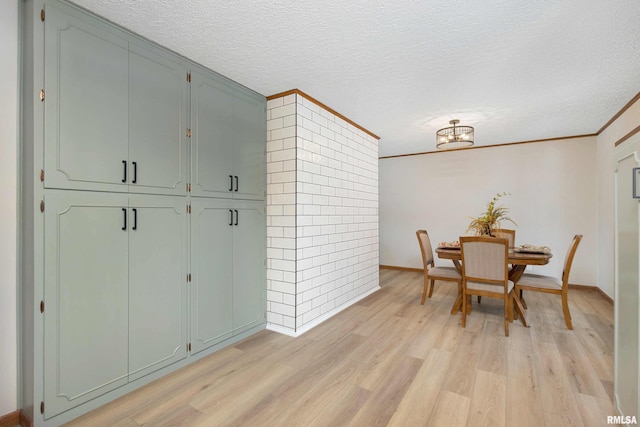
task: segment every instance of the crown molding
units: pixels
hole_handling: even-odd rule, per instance
[[[605,130],[617,119],[633,105],[636,101],[640,100],[640,92],[637,94],[617,113],[596,132],[597,135],[601,134],[604,130]]]
[[[394,155],[379,157],[379,159],[385,159],[403,157],[422,155],[435,154],[439,154],[458,151],[463,150],[465,151],[470,150],[480,149],[501,147],[517,145],[524,144],[545,142],[579,138],[594,137],[598,134],[584,134],[586,135],[565,136],[565,137],[541,139],[537,140],[521,141],[502,144],[496,144],[463,148],[448,150],[433,151],[425,152],[404,154],[398,155]]]
[[[326,110],[340,118],[350,124],[376,139],[380,141],[380,137],[363,127],[354,122],[316,99],[298,89],[292,89],[287,91],[268,96],[266,97],[267,101],[283,97],[294,94],[298,94],[311,102]]]

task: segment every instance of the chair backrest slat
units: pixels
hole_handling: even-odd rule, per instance
[[[426,269],[434,266],[434,261],[433,252],[430,240],[428,234],[426,230],[417,230],[416,233],[420,245],[423,261],[423,267]]]
[[[506,291],[508,284],[508,240],[503,238],[497,238],[486,236],[475,236],[473,237],[461,237],[462,262],[463,276],[468,280],[492,284],[503,284]]]
[[[562,278],[562,282],[563,288],[568,287],[568,282],[571,268],[573,260],[579,244],[583,236],[581,235],[575,235],[567,251],[565,258],[563,271]]]
[[[506,238],[508,241],[508,247],[512,249],[515,245],[515,235],[516,231],[515,230],[505,229],[497,229],[493,231],[493,235],[496,237],[501,238]]]

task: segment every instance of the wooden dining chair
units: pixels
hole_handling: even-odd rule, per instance
[[[492,234],[496,237],[501,238],[506,238],[508,241],[508,247],[512,249],[515,245],[515,236],[516,230],[506,229],[495,229],[497,230],[493,230]]]
[[[515,236],[516,230],[506,229],[499,228],[501,229],[496,229],[492,231],[494,237],[502,238],[506,238],[508,241],[508,248],[515,248]],[[526,308],[526,304],[522,301],[524,308]],[[522,292],[518,295],[522,298]],[[480,302],[480,297],[478,297],[478,301]]]
[[[454,282],[458,284],[458,292],[461,292],[461,274],[453,267],[436,267],[434,261],[433,251],[429,237],[426,230],[417,230],[416,233],[419,243],[422,255],[424,274],[424,284],[421,304],[424,304],[428,293],[429,298],[431,298],[436,280],[451,282]],[[453,310],[451,314],[456,314]]]
[[[504,316],[505,336],[509,336],[509,323],[513,318],[512,310],[514,305],[521,315],[519,317],[525,327],[527,326],[525,318],[522,314],[523,310],[520,300],[516,292],[514,283],[509,279],[508,254],[508,240],[503,238],[496,238],[488,236],[460,237],[462,265],[462,288],[463,292],[462,327],[466,327],[467,305],[467,296],[474,295],[502,299],[504,303]]]
[[[560,294],[565,321],[569,330],[573,330],[568,303],[568,284],[571,267],[577,248],[583,236],[581,235],[575,235],[570,244],[564,260],[564,267],[561,279],[551,276],[532,274],[523,274],[516,284],[516,289],[520,295],[523,290],[532,291],[556,294]]]

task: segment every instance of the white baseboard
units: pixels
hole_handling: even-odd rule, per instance
[[[381,289],[379,285],[347,302],[346,302],[340,306],[333,309],[304,325],[296,330],[275,324],[267,323],[266,328],[268,330],[293,337],[298,337],[312,329],[335,315],[366,297]]]
[[[297,337],[297,336],[294,329],[288,328],[281,325],[267,323],[266,328],[266,330],[268,330],[292,337]]]

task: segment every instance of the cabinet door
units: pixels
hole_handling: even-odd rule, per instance
[[[237,226],[233,227],[234,231],[233,252],[234,259],[233,280],[233,329],[235,334],[263,323],[265,319],[266,305],[266,272],[265,259],[266,237],[266,226],[263,202],[235,202],[235,208],[237,212]]]
[[[123,182],[128,152],[128,42],[111,34],[104,25],[87,17],[79,19],[47,4],[45,30],[45,111],[44,148],[45,186],[51,188],[89,189],[108,191],[127,191],[127,184]]]
[[[238,191],[233,193],[234,198],[264,200],[265,194],[265,179],[266,171],[265,167],[266,137],[266,115],[265,111],[266,105],[264,99],[259,99],[255,96],[250,96],[239,92],[234,95],[233,106],[234,114],[233,118],[234,122],[234,156],[233,160],[234,168],[234,175],[238,177]]]
[[[131,172],[129,191],[141,193],[156,193],[181,195],[186,194],[186,168],[187,96],[188,92],[187,71],[185,67],[166,58],[159,52],[144,50],[132,44],[129,56],[129,157]]]
[[[47,193],[44,217],[44,295],[46,307],[44,314],[44,392],[46,404],[45,419],[53,416],[125,384],[128,379],[128,230],[123,230],[127,203],[125,196],[80,192],[52,192]]]
[[[191,229],[191,271],[192,277],[190,293],[191,311],[191,343],[193,352],[197,352],[230,337],[232,330],[232,307],[233,241],[232,208],[228,200],[194,199],[192,200]]]
[[[233,197],[233,134],[235,129],[233,119],[233,90],[228,84],[205,76],[194,71],[192,73],[191,88],[191,172],[192,195],[197,196],[226,197]]]
[[[130,381],[186,357],[187,331],[187,291],[186,287],[187,247],[187,226],[186,199],[166,196],[130,196],[129,203],[129,362]]]

